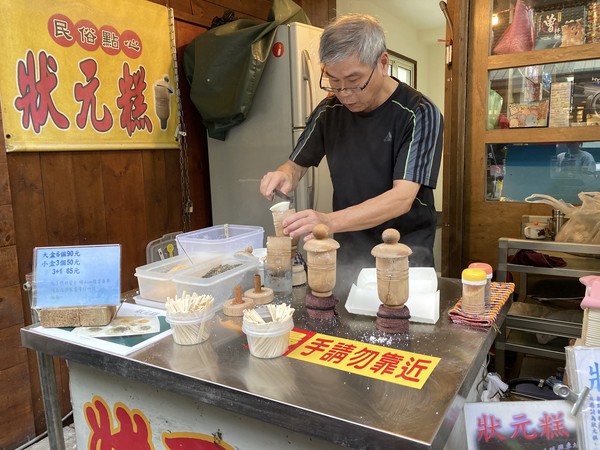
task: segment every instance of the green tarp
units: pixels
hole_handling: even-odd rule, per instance
[[[310,23],[304,11],[291,0],[274,0],[266,23],[259,23],[246,19],[240,19],[214,28],[198,36],[185,49],[183,61],[185,75],[191,87],[190,98],[200,114],[210,137],[224,140],[228,129],[244,121],[251,107],[254,94],[258,85],[275,36],[276,26],[293,22]]]

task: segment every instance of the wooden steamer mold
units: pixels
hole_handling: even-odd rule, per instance
[[[314,227],[312,231],[314,238],[303,245],[307,253],[308,277],[307,275],[308,283],[311,293],[306,294],[306,306],[309,317],[316,319],[329,319],[335,315],[335,306],[338,301],[333,295],[332,291],[336,283],[336,274],[337,250],[340,246],[338,242],[333,239],[329,238],[329,228],[323,224],[319,224]]]
[[[254,302],[252,299],[242,296],[242,290],[241,285],[236,285],[234,289],[234,297],[226,301],[223,305],[222,310],[224,315],[230,316],[239,317],[243,316],[243,311],[246,309],[252,309],[254,306]]]
[[[382,303],[378,310],[375,323],[378,330],[389,333],[404,333],[408,332],[410,313],[405,304],[408,300],[409,294],[409,269],[408,258],[412,251],[408,246],[399,243],[400,234],[397,230],[389,228],[382,233],[383,243],[376,246],[372,249],[372,254],[376,259],[377,287],[379,299]]]

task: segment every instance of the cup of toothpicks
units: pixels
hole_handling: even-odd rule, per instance
[[[174,341],[178,344],[183,345],[192,345],[201,343],[207,340],[210,335],[214,311],[213,307],[214,299],[212,295],[199,295],[195,293],[191,295],[184,293],[182,297],[168,298],[165,304],[166,314],[166,320],[172,328]]]
[[[281,356],[287,351],[289,344],[290,333],[293,327],[293,317],[294,309],[286,304],[270,304],[250,309],[244,310],[242,328],[247,337],[250,353],[254,356],[261,358],[273,358]]]

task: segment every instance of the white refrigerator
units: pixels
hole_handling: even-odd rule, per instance
[[[279,26],[249,113],[245,121],[229,130],[224,141],[208,138],[211,193],[213,224],[237,224],[263,226],[266,236],[275,235],[270,208],[277,200],[270,202],[259,193],[259,183],[265,173],[274,170],[287,160],[305,127],[307,118],[326,93],[319,88],[320,68],[318,50],[322,29],[300,23],[293,23]],[[308,171],[294,193],[296,211],[308,208],[326,212],[331,211],[332,188],[328,169],[324,160],[318,168]]]

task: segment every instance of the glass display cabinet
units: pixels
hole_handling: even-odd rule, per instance
[[[485,151],[487,171],[484,201],[509,201],[522,202],[533,193],[544,193],[575,204],[581,203],[577,193],[587,191],[600,191],[600,1],[518,0],[493,0],[486,11],[485,2],[475,2],[481,16],[487,15],[486,23],[490,23],[486,84],[483,94],[487,108],[482,112],[486,119],[483,129],[474,133],[474,143]]]

